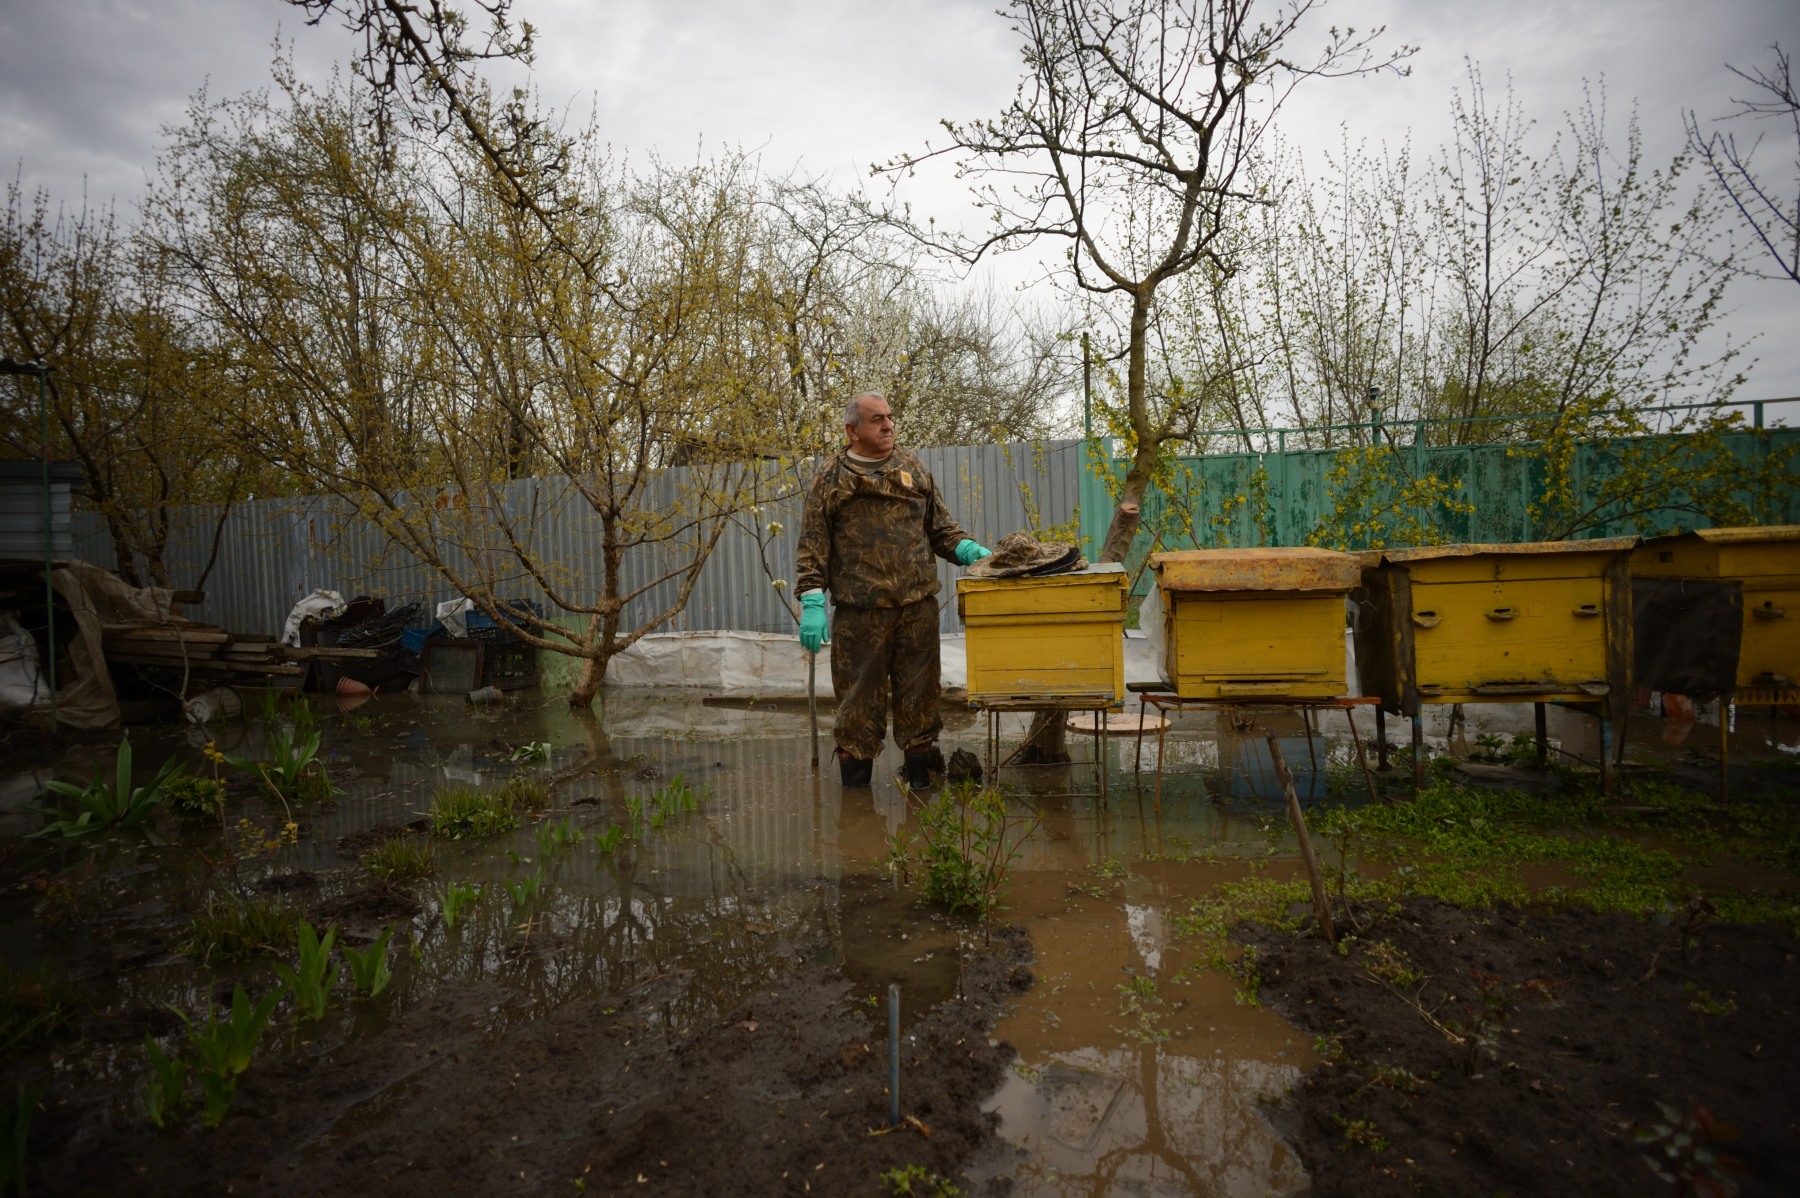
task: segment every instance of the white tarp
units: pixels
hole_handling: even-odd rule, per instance
[[[323,620],[342,614],[346,607],[346,603],[342,595],[335,591],[320,589],[312,592],[294,605],[285,623],[281,643],[290,646],[298,646],[300,642],[300,626],[307,617]]]
[[[794,634],[735,631],[699,631],[648,635],[609,661],[606,679],[610,685],[636,687],[680,687],[704,690],[710,694],[739,697],[806,697],[806,653]],[[820,652],[816,674],[817,694],[823,699],[833,696],[828,651]]]

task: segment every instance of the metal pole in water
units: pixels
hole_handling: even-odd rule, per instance
[[[816,693],[816,653],[807,653],[807,668],[808,706],[811,730],[812,746],[811,767],[817,773],[820,763],[818,716]]]
[[[897,1127],[900,1123],[900,1057],[899,1038],[900,1016],[900,989],[898,983],[891,983],[889,989],[888,998],[889,1064],[889,1114],[890,1126]]]

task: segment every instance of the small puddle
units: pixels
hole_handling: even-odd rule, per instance
[[[1171,934],[1172,919],[1213,886],[1245,875],[1241,861],[1144,861],[1145,844],[1129,833],[1135,798],[1115,809],[1111,855],[1081,869],[1033,868],[1014,875],[1008,917],[1029,928],[1037,958],[1035,986],[1017,1002],[995,1031],[1019,1053],[1014,1069],[988,1106],[1000,1116],[1000,1134],[1020,1155],[987,1163],[985,1171],[1013,1175],[1017,1193],[1028,1195],[1182,1194],[1255,1195],[1299,1193],[1308,1182],[1299,1161],[1269,1126],[1258,1103],[1288,1090],[1315,1061],[1306,1041],[1276,1015],[1237,1003],[1231,980],[1205,967]]]

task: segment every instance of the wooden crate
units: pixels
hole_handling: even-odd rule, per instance
[[[1790,688],[1800,684],[1800,526],[1703,530],[1648,540],[1632,555],[1630,566],[1633,577],[1687,579],[1741,585],[1743,601],[1743,618],[1736,673],[1737,689]]]
[[[1040,698],[1063,700],[1086,698],[1120,708],[1124,698],[1123,632],[1128,582],[1123,566],[1110,562],[1081,571],[1036,578],[958,578],[957,607],[967,633],[966,650],[969,701],[976,702],[1009,702]]]
[[[1179,551],[1154,555],[1149,562],[1156,575],[1162,609],[1163,677],[1179,697],[1196,699],[1285,698],[1335,698],[1346,694],[1345,597],[1359,581],[1359,561],[1350,555],[1310,547]]]
[[[1628,559],[1635,537],[1573,542],[1436,546],[1365,553],[1356,640],[1358,663],[1365,691],[1381,695],[1385,708],[1415,715],[1421,702],[1438,704],[1510,701],[1624,702],[1632,639]]]

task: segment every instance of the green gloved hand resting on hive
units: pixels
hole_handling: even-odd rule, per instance
[[[802,612],[799,627],[799,639],[806,651],[816,654],[827,639],[827,622],[824,591],[814,590],[801,596]]]
[[[991,556],[991,551],[972,539],[964,539],[955,546],[954,554],[960,565],[966,567],[977,561]]]

